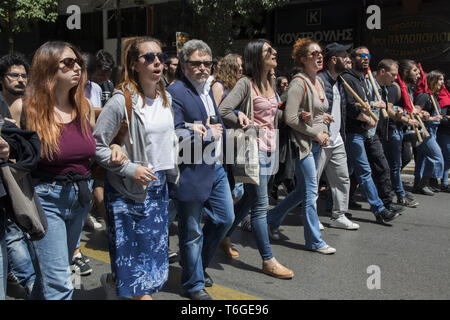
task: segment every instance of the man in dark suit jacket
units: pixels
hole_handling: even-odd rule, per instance
[[[205,269],[212,259],[219,244],[234,221],[233,201],[225,167],[218,159],[224,158],[225,133],[223,124],[213,98],[210,88],[211,80],[210,75],[212,63],[212,55],[209,46],[201,40],[191,40],[186,43],[180,53],[180,61],[184,76],[181,80],[168,87],[167,91],[172,95],[174,112],[175,127],[181,141],[181,150],[180,155],[183,160],[179,167],[180,171],[180,181],[171,195],[176,199],[176,206],[179,218],[179,231],[180,263],[182,267],[182,285],[186,295],[193,300],[207,300],[212,299],[203,288],[212,285],[212,279],[205,273]],[[206,210],[208,217],[202,231],[201,226],[202,212],[205,205],[209,206],[210,210]],[[202,135],[197,135],[193,129],[193,125],[199,126],[204,130]]]

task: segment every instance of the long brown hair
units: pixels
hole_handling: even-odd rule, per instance
[[[437,70],[432,70],[426,75],[428,82],[430,90],[434,93],[432,94],[439,94],[440,92],[439,88],[438,87],[438,83],[439,79],[441,76],[444,77],[444,75],[441,71]]]
[[[162,49],[162,43],[157,39],[149,37],[133,37],[128,39],[124,42],[123,61],[123,67],[120,81],[117,88],[123,91],[128,90],[134,94],[139,94],[142,98],[144,102],[143,107],[145,104],[145,97],[144,92],[140,85],[139,81],[138,74],[132,67],[134,63],[138,60],[139,54],[139,45],[143,43],[149,42],[153,42],[157,44]],[[163,99],[163,105],[167,107],[168,105],[168,101],[163,81],[160,79],[157,86],[157,90],[161,95]]]
[[[55,94],[54,90],[57,81],[56,76],[59,69],[60,59],[65,48],[71,48],[79,60],[83,61],[78,51],[72,44],[58,41],[49,41],[42,45],[36,52],[33,58],[30,73],[30,79],[28,83],[24,100],[24,108],[26,123],[26,128],[37,132],[41,141],[41,156],[52,160],[59,151],[59,146],[58,142],[63,125],[56,122],[54,114]],[[89,123],[87,117],[90,110],[89,102],[85,97],[84,90],[86,83],[87,76],[84,62],[81,62],[81,76],[78,85],[70,89],[69,94],[69,100],[80,119],[83,134],[87,139]]]
[[[242,57],[237,54],[228,54],[222,59],[220,67],[215,78],[215,81],[222,81],[226,89],[230,91],[232,90],[238,80],[238,75],[240,66],[239,65],[238,60],[240,58],[242,63]]]

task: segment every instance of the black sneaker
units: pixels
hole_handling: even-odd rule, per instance
[[[441,191],[443,192],[450,193],[450,186],[447,184],[442,184],[441,187]]]
[[[389,204],[384,206],[388,209],[388,210],[394,213],[400,213],[404,211],[406,207],[392,203]]]
[[[272,228],[269,224],[268,226],[268,234],[270,239],[276,241],[280,240],[281,239],[280,232],[278,228]]]
[[[71,269],[73,273],[79,274],[82,276],[86,276],[92,273],[93,270],[92,269],[81,257],[74,257],[73,261],[72,259]]]
[[[376,222],[380,224],[387,224],[385,223],[393,220],[399,216],[399,213],[395,213],[385,208],[380,214],[376,215],[375,214],[376,220]]]
[[[89,257],[85,256],[80,250],[81,255],[81,259],[86,263],[89,263],[90,261]]]
[[[420,204],[417,201],[408,199],[409,198],[403,197],[405,198],[398,198],[397,203],[397,204],[401,205],[405,207],[415,208]]]

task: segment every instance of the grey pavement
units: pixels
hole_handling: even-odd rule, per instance
[[[328,227],[329,217],[325,210],[324,200],[319,200],[319,217],[325,228],[322,235],[326,242],[337,249],[337,254],[327,256],[307,251],[304,246],[303,228],[300,224],[299,212],[298,208],[289,214],[280,229],[287,238],[282,241],[272,242],[272,249],[277,260],[295,272],[295,277],[291,280],[281,280],[270,277],[261,272],[261,260],[252,233],[244,231],[238,228],[232,236],[232,241],[241,256],[235,260],[229,259],[219,249],[208,271],[217,285],[213,286],[212,296],[218,299],[242,299],[241,293],[254,298],[282,300],[303,299],[330,299],[334,300],[347,299],[387,300],[408,299],[450,299],[450,277],[449,273],[450,255],[450,193],[440,193],[434,196],[414,195],[420,203],[418,208],[409,208],[388,226],[377,225],[367,203],[360,198],[363,210],[349,210],[353,216],[352,220],[361,225],[358,231],[350,231]],[[104,299],[105,295],[99,281],[101,274],[110,271],[109,265],[103,261],[107,250],[106,235],[104,231],[84,231],[82,237],[86,248],[98,250],[104,258],[95,259],[96,254],[91,255],[91,265],[94,271],[90,276],[81,278],[81,289],[75,291],[73,299]],[[171,300],[186,299],[180,296],[180,275],[181,269],[178,263],[171,264],[169,280],[162,292],[153,295],[155,300]],[[178,239],[172,227],[170,247],[177,250]],[[402,175],[407,190],[412,188],[412,175]]]

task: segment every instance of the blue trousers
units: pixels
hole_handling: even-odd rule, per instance
[[[207,210],[208,218],[205,222],[203,229],[201,227],[202,213],[205,203],[195,202],[176,201],[176,205],[178,214],[178,218],[180,257],[180,263],[182,267],[182,275],[181,280],[183,289],[188,293],[195,292],[204,289],[204,276],[203,271],[209,264],[212,259],[217,248],[231,226],[234,220],[233,201],[226,172],[221,164],[215,164],[215,181],[210,196],[207,201],[212,210]]]

